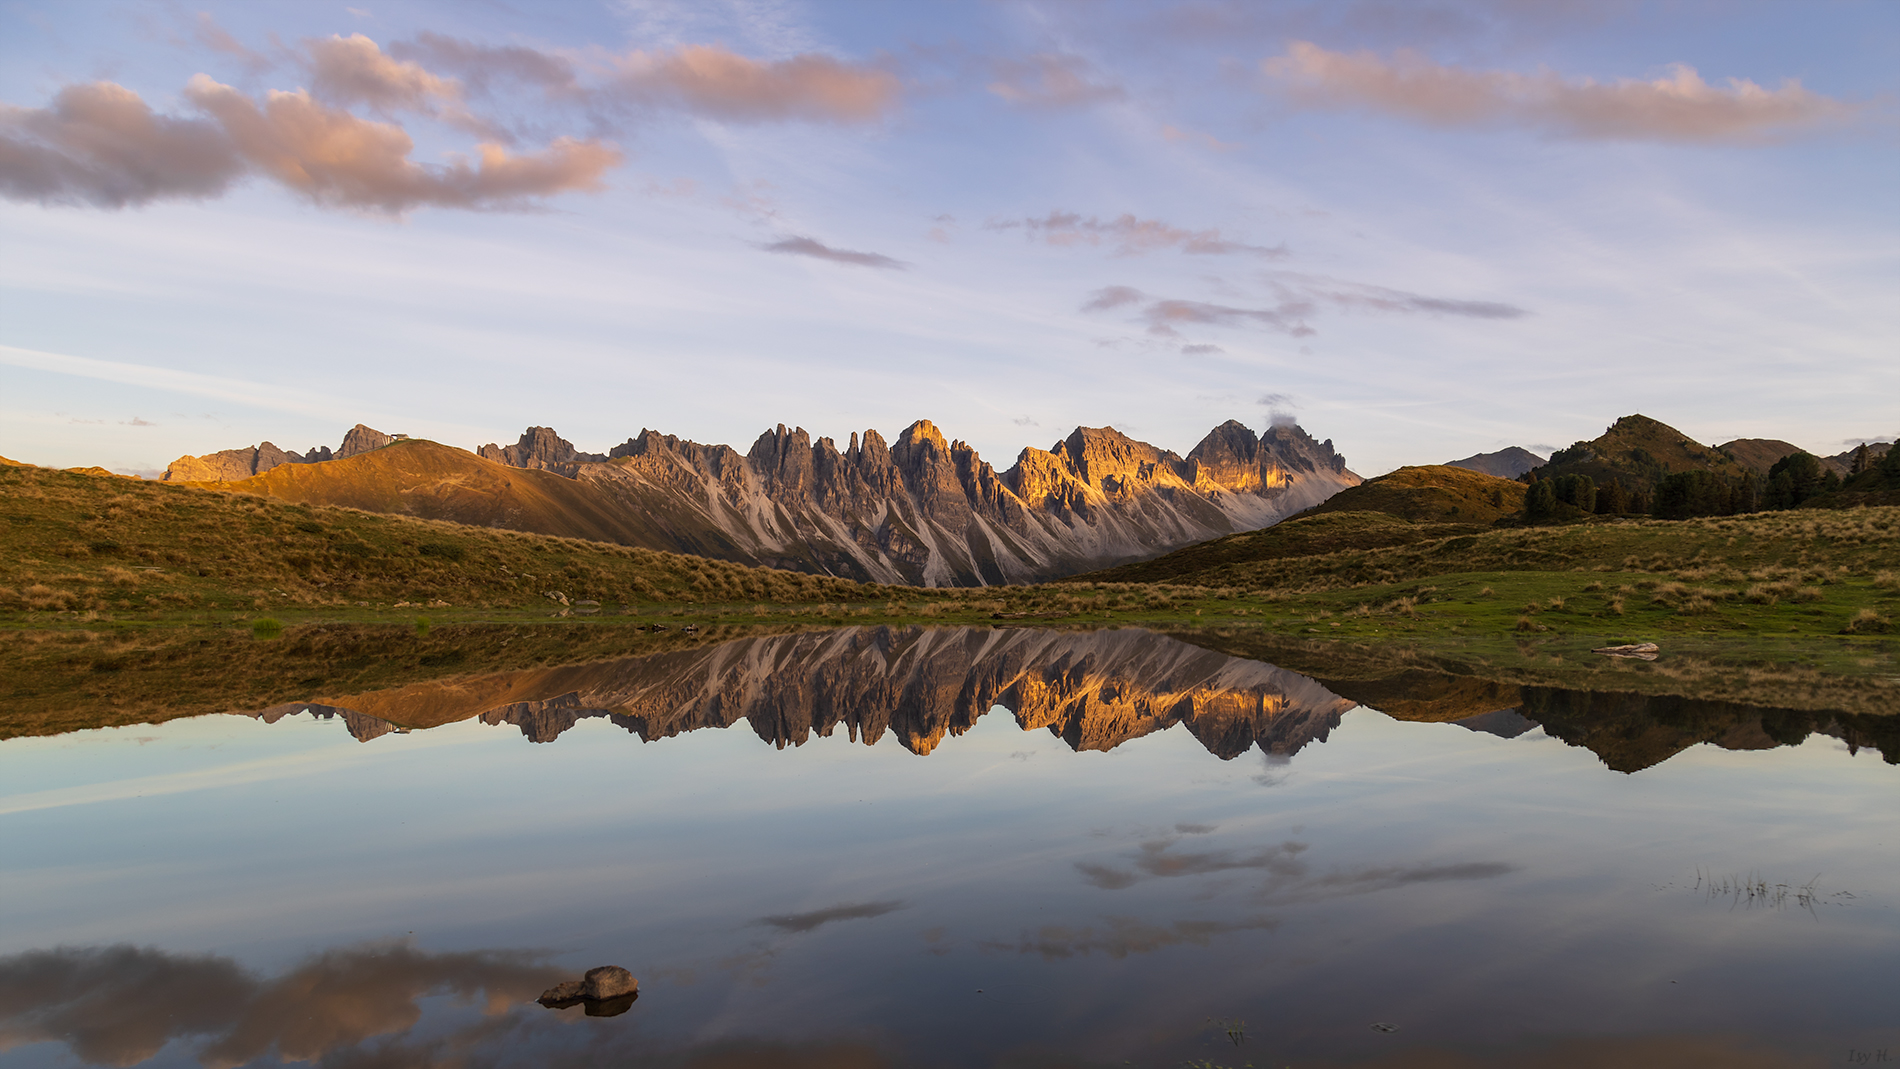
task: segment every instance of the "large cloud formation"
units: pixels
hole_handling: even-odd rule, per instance
[[[132,90],[109,82],[67,86],[43,109],[0,106],[0,197],[44,204],[124,208],[162,200],[217,198],[245,177],[263,176],[320,205],[395,214],[426,206],[480,210],[519,209],[556,194],[603,189],[603,174],[624,160],[619,149],[597,137],[558,136],[536,151],[511,151],[515,135],[502,124],[474,113],[469,103],[505,81],[538,88],[545,100],[597,118],[601,112],[670,109],[728,122],[814,121],[843,123],[877,121],[897,105],[902,86],[891,72],[814,53],[758,61],[718,47],[695,45],[615,56],[587,72],[567,57],[520,46],[488,47],[429,33],[386,53],[374,40],[360,34],[304,40],[296,57],[309,87],[254,96],[200,74],[190,80],[183,95],[200,115],[162,116]],[[421,115],[480,137],[472,152],[435,165],[410,159],[416,143],[397,115]],[[424,59],[461,77],[431,70]]]
[[[120,208],[163,198],[208,198],[223,194],[247,166],[221,128],[215,122],[159,116],[135,93],[113,83],[67,86],[43,109],[0,107],[0,195],[15,200]]]
[[[1291,101],[1310,108],[1370,110],[1441,127],[1515,125],[1583,138],[1696,142],[1749,141],[1819,128],[1847,117],[1851,106],[1805,89],[1797,79],[1787,79],[1771,91],[1747,79],[1730,79],[1726,89],[1710,85],[1691,67],[1674,64],[1668,77],[1647,81],[1626,79],[1607,84],[1588,79],[1571,81],[1549,71],[1530,75],[1439,64],[1416,52],[1402,49],[1386,59],[1367,51],[1338,53],[1309,42],[1294,41],[1284,55],[1264,60],[1261,70],[1282,85]]]
[[[0,196],[46,204],[123,208],[167,199],[216,197],[244,176],[267,176],[318,204],[395,213],[426,205],[472,209],[512,208],[560,192],[602,189],[601,175],[623,158],[618,150],[595,139],[558,138],[540,152],[512,155],[493,142],[477,145],[475,160],[459,159],[445,165],[423,165],[408,158],[415,143],[400,125],[369,120],[320,102],[304,91],[271,91],[262,103],[233,88],[197,74],[184,93],[208,118],[177,118],[158,115],[132,90],[107,82],[67,87],[44,109],[10,108],[0,114]]]

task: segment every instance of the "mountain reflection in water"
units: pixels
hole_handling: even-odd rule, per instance
[[[0,740],[0,1068],[323,1065],[326,1069],[676,1066],[682,1069],[1099,1066],[1805,1066],[1838,1062],[1847,1050],[1896,1049],[1887,979],[1900,933],[1893,770],[1857,747],[1895,753],[1892,719],[1559,689],[1278,651],[1298,672],[1137,629],[862,628],[701,641],[641,638],[645,656],[558,664],[626,647],[620,633],[491,629],[405,639],[380,661],[363,654],[384,632],[307,633],[256,647],[219,705],[218,645],[121,649],[93,693],[38,683],[37,732]],[[535,1004],[540,992],[609,963],[639,978],[641,999],[612,1018]],[[135,724],[141,686],[159,713],[273,706],[246,716],[185,715]]]
[[[1774,709],[1672,696],[1566,690],[1417,673],[1403,679],[1404,698],[1386,702],[1394,687],[1332,683],[1141,630],[1063,631],[1022,628],[874,628],[759,636],[639,657],[458,678],[277,706],[251,714],[269,722],[300,712],[340,719],[361,742],[394,732],[472,719],[516,726],[531,742],[549,743],[587,718],[603,718],[646,741],[745,722],[768,744],[798,746],[843,728],[850,739],[872,745],[889,735],[913,753],[928,755],[948,736],[962,735],[993,707],[1008,710],[1023,730],[1045,729],[1076,750],[1105,751],[1180,723],[1209,753],[1227,761],[1254,749],[1287,758],[1336,729],[1343,714],[1364,702],[1398,719],[1448,722],[1510,738],[1541,727],[1546,735],[1591,750],[1615,771],[1636,772],[1700,743],[1744,751],[1798,744],[1816,733],[1879,749],[1889,764],[1900,762],[1900,726],[1890,717]]]

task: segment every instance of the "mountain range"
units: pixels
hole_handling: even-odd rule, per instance
[[[337,450],[284,451],[270,443],[175,461],[164,475],[169,481],[212,482],[290,502],[329,505],[596,540],[868,581],[933,586],[1035,582],[1153,556],[1194,542],[1269,525],[1361,482],[1332,447],[1293,425],[1275,425],[1260,435],[1235,420],[1214,428],[1185,457],[1128,437],[1112,428],[1078,428],[1048,449],[1024,448],[1011,468],[999,473],[964,442],[948,440],[931,422],[919,420],[888,443],[875,429],[852,435],[845,448],[784,424],[762,434],[746,453],[645,430],[604,454],[580,452],[548,427],[531,427],[513,445],[466,450],[355,426]]]

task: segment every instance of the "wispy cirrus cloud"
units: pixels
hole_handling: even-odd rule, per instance
[[[985,228],[995,230],[1021,229],[1027,237],[1056,247],[1109,246],[1118,256],[1134,256],[1171,248],[1192,255],[1221,255],[1246,254],[1279,260],[1291,255],[1284,245],[1266,247],[1226,239],[1217,228],[1190,230],[1158,220],[1143,220],[1130,213],[1106,219],[1053,209],[1046,216],[991,222]]]
[[[1147,323],[1148,333],[1164,337],[1180,337],[1180,329],[1188,326],[1264,328],[1298,338],[1318,333],[1308,320],[1324,308],[1394,314],[1417,314],[1501,320],[1517,319],[1529,314],[1524,308],[1503,302],[1446,298],[1292,272],[1278,272],[1267,277],[1274,302],[1263,306],[1248,306],[1174,298],[1155,298],[1133,287],[1116,285],[1094,290],[1080,308],[1089,313],[1140,305],[1139,317]]]
[[[895,108],[901,96],[901,81],[889,71],[810,52],[778,60],[755,60],[716,46],[690,45],[667,51],[630,53],[613,59],[614,76],[603,92],[637,102],[679,107],[695,114],[730,122],[753,123],[792,120],[847,123],[878,121]]]
[[[1589,79],[1566,79],[1550,70],[1531,74],[1440,64],[1415,51],[1401,50],[1384,57],[1368,51],[1336,52],[1306,41],[1293,41],[1283,55],[1263,60],[1262,71],[1294,105],[1313,109],[1374,111],[1438,127],[1521,126],[1569,137],[1677,142],[1744,142],[1809,131],[1840,122],[1853,114],[1856,106],[1807,90],[1797,79],[1785,79],[1774,90],[1745,79],[1729,79],[1725,87],[1709,85],[1692,66],[1672,64],[1668,76],[1651,80],[1623,79],[1607,83]]]
[[[998,59],[991,63],[992,80],[986,86],[991,93],[1019,107],[1042,109],[1072,108],[1120,100],[1125,97],[1125,90],[1117,83],[1101,74],[1089,59],[1070,53],[1041,53],[1018,59]]]
[[[908,266],[904,262],[882,254],[834,248],[809,237],[793,236],[763,245],[762,249],[767,252],[808,257],[851,265],[893,270],[903,270]]]

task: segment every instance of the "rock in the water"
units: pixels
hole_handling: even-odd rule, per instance
[[[627,969],[616,966],[603,966],[589,970],[582,980],[564,982],[546,990],[538,1000],[541,1004],[554,1008],[566,1008],[585,1001],[589,1016],[611,1016],[623,1012],[637,996],[638,982]]]
[[[545,991],[538,1000],[543,1003],[570,1003],[582,998],[585,985],[583,981],[565,981]]]
[[[584,980],[584,998],[599,1000],[618,998],[638,990],[638,981],[626,969],[616,966],[604,966],[587,971]]]

